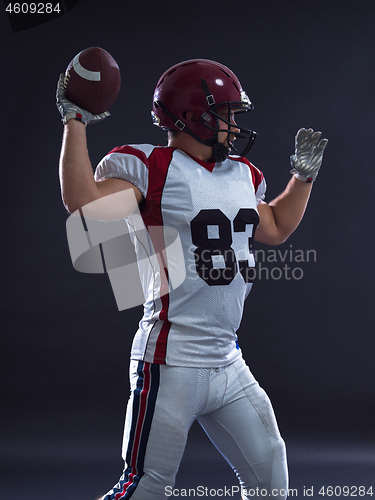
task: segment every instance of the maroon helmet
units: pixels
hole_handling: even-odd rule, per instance
[[[240,155],[244,156],[250,149],[256,137],[256,132],[240,126],[235,127],[240,131],[219,129],[219,119],[231,126],[231,114],[253,110],[253,106],[245,92],[244,92],[238,79],[230,69],[219,63],[209,60],[195,59],[182,62],[173,66],[164,73],[159,80],[155,89],[153,101],[153,122],[165,130],[180,130],[186,132],[200,142],[213,148],[213,159],[220,162],[225,159],[231,151],[238,153],[229,140],[229,134],[248,141]],[[229,148],[218,142],[218,132],[227,132]],[[189,111],[193,112],[197,118],[196,122],[187,121],[185,113]],[[228,113],[227,120],[218,114],[219,109],[225,109]]]

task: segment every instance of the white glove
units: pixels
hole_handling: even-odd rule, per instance
[[[97,115],[93,115],[88,111],[81,108],[68,100],[65,96],[65,75],[61,74],[58,82],[56,94],[56,104],[59,111],[62,117],[62,120],[64,124],[71,119],[75,119],[79,120],[87,126],[88,124],[100,122],[111,114],[107,111]]]
[[[325,148],[328,142],[328,139],[320,139],[321,135],[321,132],[314,132],[313,129],[308,129],[302,128],[297,133],[295,140],[295,154],[290,157],[292,168],[291,173],[293,173],[296,178],[304,182],[313,182],[317,176],[322,162],[323,154]]]

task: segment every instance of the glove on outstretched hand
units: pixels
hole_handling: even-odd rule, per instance
[[[305,182],[313,182],[316,178],[318,174],[322,161],[324,150],[329,139],[320,139],[321,135],[321,132],[314,132],[313,129],[308,129],[302,128],[297,133],[295,140],[295,154],[290,157],[291,164],[293,168],[291,171],[295,176],[298,179]]]
[[[62,120],[64,124],[71,119],[75,119],[79,120],[87,126],[88,124],[100,122],[111,114],[107,111],[97,115],[94,115],[88,111],[81,108],[68,100],[65,96],[65,78],[64,74],[61,74],[58,82],[56,94],[56,101],[57,107],[62,117]]]

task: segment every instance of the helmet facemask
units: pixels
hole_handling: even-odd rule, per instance
[[[213,159],[216,161],[222,161],[227,158],[229,154],[234,154],[240,156],[245,156],[253,145],[257,134],[253,131],[247,128],[241,126],[233,122],[232,115],[238,115],[249,111],[254,108],[250,102],[250,106],[244,107],[241,102],[227,102],[212,106],[212,107],[200,117],[200,122],[215,133],[210,138],[205,140],[199,140],[203,143],[209,145],[213,148]],[[238,139],[247,141],[243,146],[239,152],[233,143]],[[226,134],[226,139],[225,143],[219,141],[219,136],[220,132]],[[220,122],[228,126],[222,129]],[[215,123],[215,128],[210,124]],[[225,114],[222,112],[225,108]]]

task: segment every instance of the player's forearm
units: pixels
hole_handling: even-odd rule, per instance
[[[62,197],[64,205],[70,213],[72,213],[88,203],[96,199],[98,190],[94,179],[93,172],[87,148],[86,129],[85,125],[75,120],[69,120],[64,127],[63,141],[60,158],[59,172]]]
[[[272,210],[275,223],[277,242],[280,243],[284,242],[294,231],[298,226],[302,219],[308,202],[312,187],[312,183],[306,183],[297,179],[294,175],[292,177],[283,193],[282,193],[268,204]]]
[[[276,245],[284,242],[294,231],[298,226],[304,214],[311,190],[312,186],[312,182],[316,179],[322,162],[323,154],[328,141],[327,139],[321,139],[321,132],[315,132],[311,129],[302,128],[297,133],[295,140],[295,154],[291,156],[292,170],[294,174],[283,193],[268,204],[259,203],[258,208],[260,217],[260,221],[255,238],[256,240],[267,244]]]

